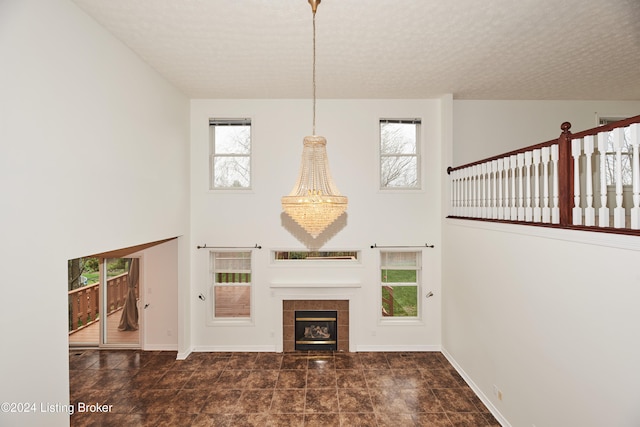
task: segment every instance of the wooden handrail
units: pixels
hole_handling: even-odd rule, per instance
[[[68,295],[70,295],[88,290],[88,289],[99,286],[99,283],[94,283],[96,284],[89,285],[74,289],[75,290],[68,291]]]

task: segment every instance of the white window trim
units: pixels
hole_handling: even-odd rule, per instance
[[[334,260],[326,259],[282,260],[274,258],[277,252],[301,252],[310,251],[307,249],[272,249],[270,255],[270,264],[274,267],[297,268],[324,267],[328,268],[345,267],[362,267],[362,260],[363,254],[360,249],[323,249],[322,252],[357,252],[357,259],[340,259]]]
[[[422,178],[423,174],[422,153],[422,118],[379,118],[377,122],[378,142],[377,154],[378,158],[378,178],[377,187],[380,192],[389,193],[387,192],[400,193],[404,192],[411,193],[419,191],[423,191],[423,185]],[[403,155],[382,155],[382,139],[381,124],[384,122],[397,122],[415,122],[416,126],[415,144],[416,153]],[[385,157],[401,157],[399,156],[410,157],[415,157],[416,161],[416,186],[410,187],[384,187],[382,184],[382,159]]]
[[[422,288],[423,286],[423,276],[422,272],[423,268],[423,252],[420,250],[380,250],[378,257],[379,267],[377,272],[379,284],[377,294],[378,303],[377,308],[378,325],[397,325],[401,326],[414,325],[424,325],[423,316]],[[382,253],[392,253],[396,253],[400,252],[416,254],[416,267],[392,267],[396,270],[416,270],[416,283],[385,283],[386,285],[401,286],[416,286],[417,290],[417,316],[411,317],[382,316],[382,296],[381,292],[385,282],[381,282],[381,274],[384,267],[382,263]]]
[[[254,262],[254,250],[223,249],[210,250],[209,252],[208,296],[211,302],[207,304],[207,326],[252,326],[256,323],[254,319],[255,305],[254,301],[255,295],[255,291],[253,270]],[[249,317],[215,317],[215,286],[216,288],[215,275],[216,271],[213,261],[215,253],[226,253],[246,252],[250,254],[251,267],[250,272],[252,281],[245,285],[250,287],[250,308]]]
[[[249,194],[253,193],[253,141],[254,119],[250,117],[242,118],[210,118],[209,121],[208,145],[209,149],[208,156],[208,183],[207,187],[209,192],[213,193],[238,194]],[[250,145],[248,154],[220,154],[216,155],[215,150],[215,122],[247,122],[250,128]],[[249,157],[249,185],[246,187],[214,187],[214,161],[216,157]]]

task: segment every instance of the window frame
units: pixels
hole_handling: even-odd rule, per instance
[[[253,180],[253,159],[252,155],[253,141],[253,126],[251,118],[209,118],[209,155],[208,164],[209,172],[208,176],[209,182],[208,187],[210,191],[222,191],[226,192],[233,191],[246,192],[252,190]],[[216,159],[225,158],[248,158],[248,184],[245,186],[216,186],[216,169],[215,167]],[[216,153],[216,139],[215,134],[217,126],[249,126],[249,145],[247,153]]]
[[[253,267],[253,250],[223,249],[209,250],[209,275],[208,282],[209,290],[208,294],[211,299],[211,303],[207,304],[207,309],[209,313],[207,325],[219,325],[223,324],[230,325],[254,325],[254,311],[255,307],[254,300],[255,288],[254,284]],[[228,283],[233,286],[249,287],[249,315],[241,317],[240,316],[234,317],[216,316],[216,288],[227,286],[222,283]],[[249,259],[249,270],[243,269],[238,270],[219,268],[216,264],[216,254],[246,254],[245,258],[238,259]],[[218,273],[232,273],[249,274],[250,280],[247,282],[217,282],[216,277]]]
[[[423,309],[422,298],[423,276],[423,262],[422,258],[423,252],[420,250],[381,250],[379,254],[379,267],[378,272],[379,288],[377,308],[379,323],[387,325],[398,324],[402,325],[411,324],[423,324]],[[416,286],[416,316],[383,316],[383,296],[382,291],[384,287],[390,285],[395,286]],[[416,272],[416,282],[386,282],[382,279],[385,270],[392,270],[411,270]],[[384,254],[389,253],[412,253],[415,257],[415,266],[396,266],[384,264]]]
[[[413,191],[422,190],[422,151],[421,147],[422,119],[418,118],[401,119],[395,118],[381,118],[378,122],[378,137],[379,141],[378,148],[378,186],[381,191]],[[383,153],[383,125],[390,123],[415,125],[414,147],[414,153]],[[416,166],[416,176],[415,185],[411,186],[394,186],[384,185],[383,180],[384,179],[383,166],[384,159],[395,158],[403,158],[401,157],[414,158]]]
[[[271,259],[273,263],[297,263],[322,265],[326,263],[347,264],[361,264],[361,250],[324,250],[320,251],[316,250],[305,250],[271,250]],[[292,255],[297,254],[302,255],[299,257],[295,257],[281,258],[277,255],[287,253]],[[352,256],[348,256],[349,253],[355,254]],[[316,254],[320,256],[312,256]]]

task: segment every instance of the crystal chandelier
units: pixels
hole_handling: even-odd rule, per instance
[[[330,174],[326,149],[326,139],[315,132],[316,107],[316,28],[315,19],[317,7],[321,0],[308,0],[311,5],[313,14],[313,135],[304,137],[302,159],[297,182],[289,195],[283,196],[281,200],[283,209],[289,216],[315,239],[331,224],[347,210],[347,197],[340,194],[333,181]]]

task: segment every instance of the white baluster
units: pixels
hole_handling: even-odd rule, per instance
[[[503,164],[503,205],[503,211],[502,218],[506,220],[510,220],[510,200],[509,196],[510,180],[510,174],[509,157],[502,158]]]
[[[473,213],[472,217],[476,218],[480,218],[480,183],[479,165],[473,166],[473,168],[474,192]]]
[[[465,170],[461,169],[456,171],[458,178],[458,199],[457,216],[463,216],[464,196],[464,171]]]
[[[553,192],[551,212],[551,222],[554,224],[560,224],[559,194],[559,187],[558,168],[559,152],[559,148],[558,144],[555,144],[550,147],[551,149],[551,158],[553,165]]]
[[[468,167],[466,170],[466,187],[465,217],[471,217],[472,215],[473,187],[472,172],[472,167]]]
[[[456,215],[461,217],[463,212],[464,194],[464,176],[462,170],[456,170],[457,182],[456,190],[457,196],[457,202]]]
[[[484,218],[491,218],[491,172],[490,168],[491,164],[486,162],[483,169],[485,172],[485,184],[484,193],[485,197],[484,204]]]
[[[495,198],[495,202],[493,210],[494,213],[493,218],[498,219],[502,219],[504,212],[502,212],[502,159],[498,159],[493,161],[491,167],[495,170],[494,174],[495,184],[495,188],[493,192]]]
[[[518,174],[519,174],[518,185],[518,198],[517,221],[525,221],[524,192],[524,169],[524,153],[520,153],[516,155]]]
[[[616,206],[614,209],[614,228],[625,228],[625,210],[623,206],[623,196],[622,173],[622,150],[624,138],[624,128],[615,128],[613,131],[613,138],[616,155]]]
[[[491,218],[491,210],[492,206],[491,205],[491,164],[492,163],[488,162],[484,164],[485,177],[484,198],[484,218]]]
[[[471,217],[473,216],[474,190],[474,186],[475,184],[473,175],[474,167],[472,166],[467,168],[467,205],[466,207],[467,217]]]
[[[466,217],[469,216],[469,168],[463,168],[462,171],[462,216]]]
[[[551,210],[549,206],[549,183],[548,164],[550,160],[550,147],[543,147],[541,150],[541,159],[543,166],[543,173],[542,177],[543,183],[543,192],[542,223],[551,223]]]
[[[465,201],[464,196],[464,185],[465,183],[464,178],[465,178],[463,169],[459,169],[461,170],[456,171],[458,175],[458,205],[457,216],[463,216],[464,202]]]
[[[517,156],[515,155],[510,156],[511,180],[511,200],[510,219],[514,221],[518,219],[517,195],[516,191],[517,171]]]
[[[637,230],[640,229],[640,124],[635,123],[630,126],[630,143],[633,149],[632,160],[632,176],[633,206],[631,210],[631,229]]]
[[[533,201],[534,199],[533,216],[533,222],[541,222],[540,193],[540,167],[541,149],[535,149],[532,153],[533,166],[534,192]]]
[[[489,218],[494,219],[498,218],[498,205],[496,199],[496,195],[498,190],[497,185],[498,178],[497,175],[498,167],[498,163],[496,160],[492,160],[488,167],[489,169],[489,181],[491,184],[491,190],[489,191],[489,195],[491,198],[489,205],[491,208],[489,212]]]
[[[592,156],[594,152],[594,137],[590,135],[584,137],[584,151],[586,158],[586,170],[585,175],[586,187],[585,191],[586,205],[584,213],[585,217],[585,226],[595,226],[595,209],[593,206],[593,181],[594,177],[592,169]]]
[[[528,151],[524,153],[525,165],[525,186],[526,190],[525,199],[525,220],[529,222],[533,222],[532,196],[531,174],[532,156],[532,151]]]
[[[451,171],[450,174],[450,215],[457,216],[457,210],[458,206],[457,193],[458,180],[457,171]]]
[[[480,173],[479,175],[480,167],[477,165],[473,167],[474,186],[473,209],[473,217],[478,219],[481,215],[480,214]]]
[[[487,173],[487,164],[483,163],[480,167],[481,175],[481,218],[488,218],[488,209],[487,180],[488,180]]]
[[[598,148],[600,160],[599,174],[600,184],[600,197],[601,205],[598,211],[598,227],[609,227],[610,223],[610,219],[609,217],[610,213],[607,204],[607,199],[608,191],[606,179],[607,175],[606,164],[606,154],[608,146],[608,132],[602,132],[598,134]]]
[[[449,173],[450,179],[449,177],[450,187],[450,193],[449,198],[450,196],[449,209],[449,215],[455,215],[455,198],[454,196],[455,192],[454,190],[456,182],[455,181],[455,172],[451,172]]]
[[[464,176],[461,169],[456,171],[457,177],[457,185],[456,189],[457,199],[457,206],[456,210],[458,216],[463,216],[464,190]]]
[[[582,147],[581,148],[582,139],[573,139],[571,142],[572,150],[571,150],[574,161],[574,166],[573,170],[574,178],[574,198],[573,219],[573,225],[582,225],[582,211],[580,199],[580,171],[579,164]]]

